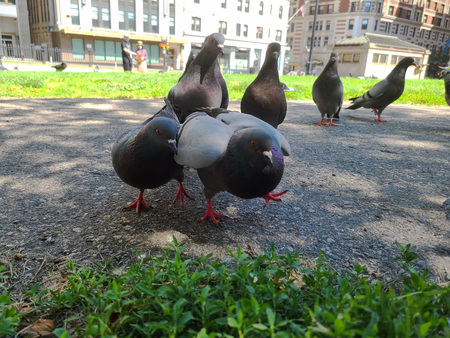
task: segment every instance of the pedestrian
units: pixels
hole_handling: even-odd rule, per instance
[[[124,71],[128,71],[131,72],[132,68],[132,55],[136,55],[136,53],[131,50],[131,46],[129,40],[129,34],[125,32],[123,39],[122,44],[121,42],[122,51],[123,67]]]
[[[138,40],[136,54],[137,67],[137,71],[140,73],[147,73],[147,52],[145,48],[144,50],[143,42]]]

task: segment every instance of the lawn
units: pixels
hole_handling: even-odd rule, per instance
[[[180,72],[162,73],[151,72],[146,74],[115,72],[104,73],[84,72],[36,72],[10,71],[8,72],[0,72],[0,98],[107,98],[130,99],[145,99],[162,98],[166,96],[172,86],[176,84],[181,74]],[[406,80],[406,85],[403,96],[394,103],[405,104],[438,105],[447,106],[444,97],[444,81],[435,79],[422,79],[420,80]],[[307,76],[281,76],[280,80],[297,91],[285,93],[288,100],[295,100],[312,101],[311,90],[315,77]],[[247,86],[252,82],[256,75],[230,74],[224,74],[231,100],[240,100]],[[342,78],[344,86],[344,100],[361,95],[375,84],[379,79]]]

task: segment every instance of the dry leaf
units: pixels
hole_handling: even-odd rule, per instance
[[[55,326],[54,320],[40,319],[39,319],[30,327],[21,333],[25,336],[30,337],[50,338],[54,337],[53,333],[51,332],[54,330]]]

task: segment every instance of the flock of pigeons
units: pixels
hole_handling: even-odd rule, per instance
[[[114,145],[112,151],[112,163],[117,174],[126,183],[140,190],[135,202],[125,208],[139,210],[150,207],[143,198],[144,190],[158,188],[174,178],[178,181],[178,190],[173,202],[179,200],[183,205],[184,197],[192,200],[183,187],[183,168],[188,167],[196,169],[204,188],[204,193],[207,200],[207,210],[201,221],[210,218],[215,224],[219,223],[217,218],[226,217],[213,210],[211,199],[220,192],[225,191],[243,199],[264,198],[266,205],[271,201],[280,201],[279,197],[287,191],[272,193],[282,179],[284,168],[284,157],[291,154],[290,144],[277,128],[285,119],[287,107],[284,91],[285,85],[279,81],[277,65],[281,46],[275,42],[268,45],[265,61],[258,75],[245,91],[241,101],[241,112],[227,110],[229,99],[227,87],[219,67],[218,56],[223,53],[224,37],[219,32],[206,37],[200,52],[190,54],[185,71],[175,86],[170,89],[162,109],[143,123],[121,135]],[[347,109],[371,108],[381,123],[380,115],[387,106],[400,97],[404,90],[406,69],[414,63],[414,58],[407,57],[400,61],[388,76],[359,97],[350,99],[353,103]],[[330,120],[328,125],[333,125],[332,118],[339,118],[343,100],[343,86],[337,71],[337,53],[332,53],[329,62],[314,83],[312,90],[313,98],[323,119],[316,124],[324,124],[325,113]]]

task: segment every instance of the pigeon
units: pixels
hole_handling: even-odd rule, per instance
[[[284,121],[286,115],[287,107],[286,99],[282,85],[279,80],[278,69],[278,60],[281,48],[279,43],[273,42],[268,45],[265,61],[260,71],[254,81],[249,85],[245,91],[241,101],[241,112],[255,116],[270,124],[275,128]]]
[[[387,106],[398,99],[403,93],[405,85],[405,74],[408,67],[412,65],[416,66],[412,57],[404,57],[395,67],[385,79],[377,83],[370,89],[361,96],[349,99],[354,103],[345,109],[357,109],[361,107],[372,109],[375,115],[378,116],[376,122],[386,122],[385,120],[381,120],[380,115]]]
[[[282,88],[284,92],[296,92],[295,88],[290,87],[285,84],[286,83],[280,82],[281,88]]]
[[[114,169],[117,174],[123,181],[129,185],[139,189],[139,195],[135,202],[125,207],[124,209],[130,209],[136,207],[136,212],[140,212],[141,207],[150,208],[143,198],[144,190],[156,188],[163,185],[173,179],[178,180],[178,191],[173,203],[175,203],[179,198],[182,205],[184,195],[189,199],[193,199],[186,192],[182,183],[184,178],[183,167],[174,161],[174,156],[177,152],[176,143],[176,138],[180,125],[176,115],[167,99],[165,99],[166,106],[153,116],[137,127],[133,128],[121,135],[112,148],[112,161]]]
[[[447,68],[449,67],[438,67],[442,69],[440,72],[439,77],[440,79],[444,79],[445,91],[445,99],[448,105],[450,106],[450,69]]]
[[[344,95],[342,82],[339,76],[337,67],[338,63],[338,54],[332,51],[329,61],[322,72],[315,81],[312,88],[312,97],[321,114],[321,121],[315,124],[324,125],[326,124],[323,122],[325,114],[330,120],[328,125],[335,126],[332,121],[335,114],[338,114],[341,109]]]
[[[207,200],[207,210],[201,221],[210,218],[215,224],[219,224],[217,219],[226,216],[213,211],[211,199],[220,192],[225,191],[244,199],[250,199],[258,197],[265,199],[265,206],[271,201],[281,201],[280,196],[287,192],[270,193],[276,188],[282,177],[284,169],[284,156],[290,155],[290,147],[283,135],[270,125],[255,117],[237,112],[224,110],[219,108],[219,113],[215,118],[204,112],[196,112],[190,115],[182,126],[178,135],[177,142],[178,152],[175,156],[175,162],[196,169],[200,179],[204,186],[204,193]]]
[[[67,64],[63,62],[62,63],[57,65],[51,66],[57,70],[55,71],[63,71],[67,68]]]
[[[224,42],[225,40],[222,34],[215,33],[208,36],[201,50],[193,59],[189,66],[181,77],[179,81],[175,86],[171,88],[168,94],[168,98],[172,105],[181,123],[183,123],[188,115],[193,113],[197,107],[220,107],[222,103],[222,88],[216,77],[215,69],[218,55],[223,53]]]
[[[99,72],[99,66],[97,63],[94,69],[94,72]]]

